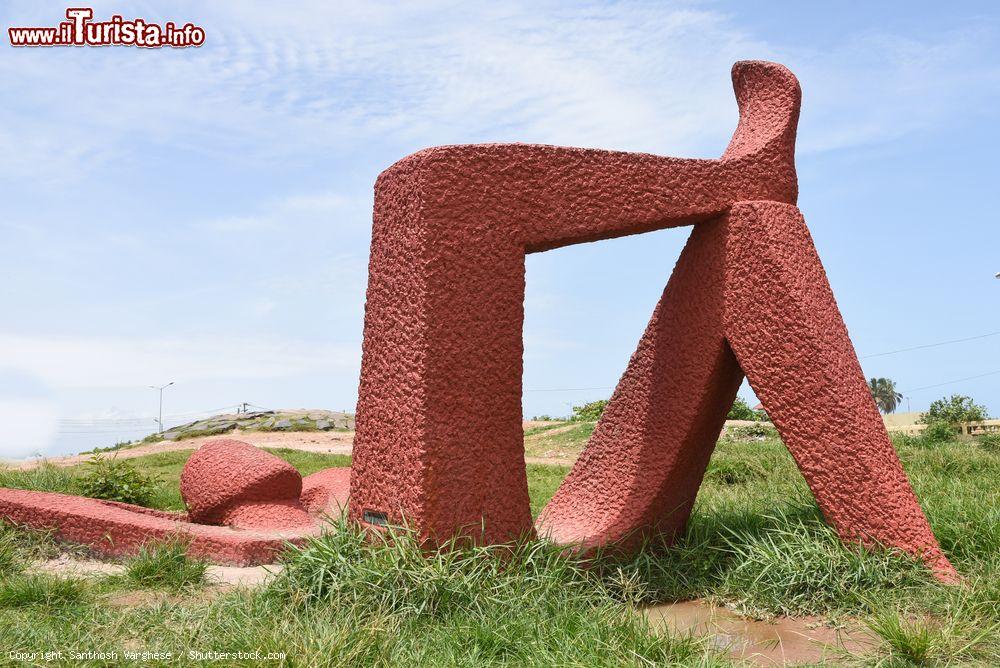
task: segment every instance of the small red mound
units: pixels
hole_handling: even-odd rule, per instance
[[[297,502],[302,491],[302,477],[293,466],[273,455],[246,443],[232,439],[218,439],[206,443],[190,457],[181,474],[180,489],[192,522],[217,525],[237,523],[231,520],[235,517],[246,519],[258,518],[267,526],[274,526],[273,522],[264,516],[269,502],[280,502],[274,505],[276,515],[288,518],[289,502]],[[235,512],[242,506],[251,504],[256,510],[247,514]],[[308,519],[300,508],[299,518],[307,524]]]
[[[222,517],[222,524],[229,527],[240,529],[294,530],[302,528],[309,528],[316,525],[316,521],[303,507],[299,500],[293,500],[258,502],[247,502],[238,504],[228,509]]]
[[[307,476],[303,480],[301,499],[301,503],[310,514],[315,515],[324,514],[333,517],[339,517],[347,507],[350,488],[351,467],[338,467],[323,470]]]

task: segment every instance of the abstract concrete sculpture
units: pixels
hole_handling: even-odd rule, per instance
[[[218,563],[246,566],[272,562],[288,543],[298,543],[321,532],[326,516],[339,516],[347,502],[349,468],[332,468],[302,478],[294,468],[273,455],[232,438],[210,441],[192,455],[182,471],[181,490],[189,512],[166,512],[133,505],[55,493],[0,488],[0,518],[35,529],[53,530],[56,538],[89,546],[95,551],[109,555],[132,555],[149,541],[177,538],[187,542],[190,555]]]
[[[740,61],[732,71],[741,120],[721,160],[696,160],[536,145],[448,146],[423,150],[392,165],[377,180],[357,427],[351,483],[351,517],[371,525],[408,521],[430,542],[461,533],[485,542],[504,542],[532,532],[521,432],[522,327],[526,253],[686,224],[695,227],[649,324],[587,448],[536,524],[540,535],[585,549],[612,544],[633,546],[650,533],[673,535],[684,528],[718,434],[745,373],[794,457],[826,517],[844,540],[890,545],[922,557],[942,580],[957,577],[934,537],[897,458],[871,396],[813,243],[798,208],[794,146],[801,91],[795,78],[783,65]]]

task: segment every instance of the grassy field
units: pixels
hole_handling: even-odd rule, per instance
[[[595,423],[591,422],[556,422],[556,423],[535,427],[525,431],[525,455],[532,457],[571,458],[576,456],[594,431]]]
[[[346,526],[289,555],[286,573],[260,591],[208,592],[197,565],[188,565],[173,545],[136,557],[124,576],[70,580],[31,574],[27,562],[62,550],[45,537],[5,528],[0,537],[0,647],[16,651],[172,651],[171,665],[244,665],[239,657],[216,661],[187,651],[285,653],[284,665],[505,665],[510,666],[727,665],[729,660],[698,639],[653,633],[634,609],[643,604],[700,598],[724,604],[751,617],[817,615],[830,624],[861,623],[881,642],[871,653],[842,659],[860,665],[999,665],[1000,657],[1000,453],[977,441],[933,443],[910,439],[897,444],[901,458],[946,553],[967,580],[960,587],[939,586],[914,562],[897,554],[843,547],[823,521],[789,455],[778,440],[722,440],[715,452],[686,535],[672,547],[655,546],[628,562],[605,557],[588,567],[533,541],[496,556],[495,551],[466,548],[425,556],[404,536],[390,544],[368,544]],[[176,479],[189,452],[170,452],[131,461],[162,478],[161,490],[152,506],[180,508]],[[84,469],[0,472],[0,485],[72,491]],[[554,492],[568,468],[530,464],[528,471],[533,511],[537,512]],[[348,458],[277,449],[275,453],[306,473],[348,463]],[[118,665],[95,657],[74,665]]]

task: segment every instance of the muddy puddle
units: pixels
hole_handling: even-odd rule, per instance
[[[860,628],[832,628],[823,624],[821,619],[808,617],[794,618],[777,618],[771,622],[746,619],[727,609],[698,601],[687,601],[650,607],[643,610],[654,629],[668,629],[676,634],[706,637],[714,648],[728,652],[731,657],[745,660],[762,665],[807,664],[842,659],[849,653],[865,653],[875,645],[870,635]]]

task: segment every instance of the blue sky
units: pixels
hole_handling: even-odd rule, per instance
[[[860,355],[1000,331],[1000,233],[995,208],[1000,90],[1000,25],[994,3],[703,2],[664,3],[407,3],[402,6],[297,2],[295,11],[267,2],[95,2],[95,16],[198,23],[208,34],[200,49],[67,48],[0,50],[0,306],[5,316],[0,327],[0,456],[64,452],[143,435],[155,428],[156,394],[146,386],[174,381],[164,398],[169,423],[244,401],[265,407],[354,408],[358,373],[373,184],[378,172],[408,153],[435,144],[517,140],[708,158],[721,155],[738,119],[728,71],[736,59],[769,59],[787,64],[805,90],[797,156],[802,208]],[[690,231],[677,229],[529,256],[525,330],[524,414],[565,414],[571,404],[603,396],[616,384]],[[862,360],[866,374],[893,377],[916,411],[943,394],[968,393],[1000,415],[1000,372],[1000,343],[997,337]],[[0,7],[2,27],[57,24],[66,4],[12,1]]]

